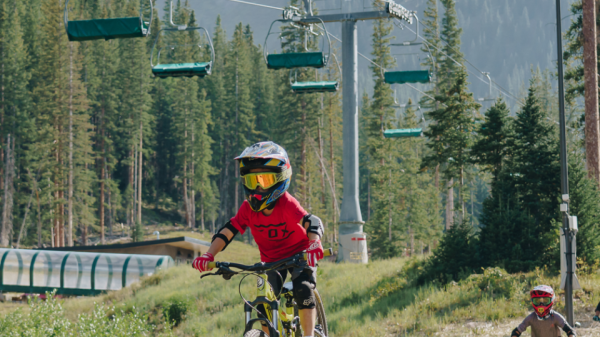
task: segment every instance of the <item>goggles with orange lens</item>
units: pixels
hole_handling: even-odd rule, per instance
[[[257,173],[250,173],[246,174],[241,177],[243,183],[248,189],[253,190],[260,186],[264,189],[267,189],[273,186],[279,182],[286,179],[279,180],[284,177],[281,173],[267,172],[259,172]]]

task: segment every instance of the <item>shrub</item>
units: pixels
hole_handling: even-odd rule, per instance
[[[171,323],[175,326],[179,325],[186,317],[187,312],[192,303],[186,298],[178,296],[174,296],[163,306],[163,314],[166,320],[170,325]]]
[[[501,268],[496,267],[494,268],[489,268],[485,269],[482,275],[472,275],[466,282],[473,282],[482,292],[486,293],[491,297],[496,297],[513,298],[517,293],[523,287],[521,283],[511,275]]]
[[[456,224],[444,234],[439,246],[433,251],[433,255],[428,259],[422,267],[422,272],[419,272],[418,283],[423,284],[427,282],[436,282],[447,283],[454,280],[459,280],[467,277],[474,272],[478,265],[476,250],[477,244],[477,239],[470,224],[465,221],[464,222]]]
[[[46,293],[47,297],[46,301],[35,299],[29,302],[30,310],[25,314],[20,310],[13,311],[0,319],[0,336],[74,336],[90,337],[103,336],[148,336],[155,328],[147,324],[147,317],[135,311],[128,313],[96,304],[94,311],[90,314],[82,314],[78,316],[77,322],[72,322],[66,317],[62,302],[55,298],[53,293]]]

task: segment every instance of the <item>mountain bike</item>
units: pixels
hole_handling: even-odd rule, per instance
[[[226,280],[230,280],[232,276],[239,274],[245,275],[240,281],[238,289],[240,296],[245,303],[244,307],[245,317],[245,328],[243,337],[268,337],[262,330],[253,328],[254,324],[258,322],[268,327],[270,337],[302,337],[302,331],[298,314],[298,308],[293,298],[293,286],[291,281],[283,284],[279,297],[276,297],[273,289],[267,278],[266,272],[273,270],[277,271],[295,267],[301,268],[307,266],[306,253],[300,253],[291,257],[270,263],[259,263],[252,265],[245,265],[227,262],[209,262],[208,267],[218,269],[215,273],[205,274],[200,277],[220,275]],[[314,291],[316,303],[317,317],[315,332],[315,336],[322,337],[328,337],[328,331],[323,302],[316,288]],[[248,275],[257,275],[257,296],[254,301],[247,301],[241,293],[241,284]],[[257,308],[260,303],[265,307],[266,317],[261,314]],[[324,251],[324,257],[330,256],[333,252],[331,248]],[[252,319],[252,311],[257,312],[257,317]],[[285,298],[285,304],[281,304],[281,298]],[[240,270],[235,272],[232,268]]]

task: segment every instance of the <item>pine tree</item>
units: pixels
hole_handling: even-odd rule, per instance
[[[455,0],[440,0],[445,8],[445,14],[442,23],[442,29],[440,33],[440,39],[444,44],[442,49],[445,55],[440,55],[441,62],[440,63],[439,79],[438,81],[441,91],[447,90],[454,85],[454,80],[463,71],[464,57],[460,49],[461,43],[462,28],[458,28],[458,20],[455,5]]]
[[[18,181],[18,165],[30,165],[29,160],[16,159],[25,153],[26,145],[30,140],[30,133],[34,128],[30,114],[31,102],[27,86],[31,75],[26,69],[28,58],[26,47],[23,40],[23,30],[21,25],[20,16],[26,10],[22,3],[12,3],[2,2],[0,10],[0,36],[0,61],[3,65],[0,69],[0,142],[0,182],[0,199],[2,207],[1,215],[2,227],[0,245],[9,246],[12,241],[14,212],[19,209],[18,188],[19,184],[15,184],[15,177]]]
[[[579,232],[577,234],[577,257],[583,261],[586,265],[594,265],[600,262],[600,253],[597,248],[600,244],[600,233],[599,229],[600,219],[600,194],[595,180],[588,178],[584,166],[583,160],[580,155],[570,153],[569,160],[569,178],[570,198],[569,207],[571,215],[577,216]]]
[[[510,125],[509,112],[507,105],[502,99],[498,99],[493,106],[489,108],[485,114],[485,121],[480,127],[478,131],[479,138],[472,148],[472,152],[474,163],[481,165],[483,169],[491,172],[494,178],[494,182],[498,180],[498,176],[502,169],[502,165],[505,157],[509,155],[508,150],[507,142],[512,138]]]
[[[407,233],[407,237],[411,254],[416,250],[415,240],[419,241],[421,249],[424,245],[431,247],[434,240],[438,239],[442,232],[440,217],[438,213],[438,192],[433,183],[434,178],[428,171],[420,172],[421,159],[426,148],[424,138],[408,138],[399,141],[399,157],[400,165],[398,203],[403,232]],[[417,128],[419,124],[414,109],[409,105],[413,102],[409,99],[408,106],[399,126],[403,128]]]
[[[365,114],[367,133],[366,147],[369,158],[369,163],[371,198],[373,213],[368,227],[372,237],[371,241],[372,253],[374,257],[387,257],[396,256],[400,254],[399,235],[394,221],[397,216],[394,205],[395,197],[397,193],[392,182],[395,181],[399,171],[397,160],[397,143],[383,138],[383,130],[392,128],[396,119],[393,107],[394,102],[390,85],[385,83],[379,67],[371,66],[375,80],[375,87],[370,107]],[[376,20],[374,25],[372,45],[373,49],[374,62],[384,68],[391,68],[394,64],[394,60],[391,55],[389,44],[392,25],[384,20]]]
[[[551,229],[551,220],[558,218],[558,199],[560,188],[559,181],[556,177],[560,177],[556,130],[548,119],[547,112],[540,107],[535,86],[535,77],[531,84],[525,106],[517,115],[515,122],[515,140],[514,153],[515,171],[518,175],[515,180],[515,186],[519,193],[524,209],[528,211],[535,221],[533,225],[540,233],[549,233]]]
[[[502,166],[492,187],[491,196],[484,202],[481,220],[482,227],[480,236],[482,264],[486,266],[503,266],[508,272],[527,271],[544,264],[551,266],[555,265],[555,255],[558,245],[558,199],[560,192],[557,178],[560,174],[559,168],[556,133],[553,125],[548,122],[548,113],[542,109],[537,98],[539,77],[534,77],[531,82],[526,103],[506,132],[511,137],[498,150],[505,155],[501,158]]]
[[[423,283],[433,281],[437,281],[443,284],[447,283],[453,280],[458,280],[473,273],[478,265],[476,248],[478,243],[473,229],[465,220],[450,228],[445,234],[441,240],[439,245],[433,252],[432,257],[428,259],[424,268],[424,272],[419,277],[419,283]]]
[[[118,126],[121,139],[118,141],[119,145],[120,158],[128,158],[121,161],[126,164],[127,187],[125,191],[123,200],[127,211],[127,222],[133,229],[134,223],[141,222],[143,173],[143,158],[148,156],[148,148],[144,149],[144,139],[151,138],[152,129],[150,128],[153,118],[149,113],[151,104],[151,98],[149,94],[151,88],[150,77],[150,67],[147,61],[149,59],[146,42],[140,39],[121,39],[119,43],[119,56],[120,60],[118,72],[120,96],[119,95],[121,119]],[[133,3],[129,3],[122,9],[122,13],[131,16],[139,15],[139,10]]]
[[[454,178],[458,178],[459,192],[459,200],[461,215],[461,223],[464,218],[464,186],[465,168],[469,163],[470,151],[474,141],[474,136],[476,116],[474,112],[481,106],[473,100],[472,93],[467,92],[466,72],[459,68],[456,80],[451,88],[443,94],[436,97],[444,106],[439,109],[429,112],[428,117],[436,122],[431,124],[425,134],[430,140],[428,146],[432,152],[423,159],[423,167],[432,167],[436,165],[446,163],[443,172],[448,181],[452,182]]]

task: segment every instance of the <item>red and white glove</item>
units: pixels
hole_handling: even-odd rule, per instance
[[[208,263],[210,262],[214,262],[214,256],[210,253],[207,252],[201,256],[196,258],[193,262],[192,266],[196,269],[201,272],[212,270],[212,268],[208,268]]]
[[[315,267],[317,263],[317,261],[323,259],[324,255],[324,250],[321,244],[321,243],[320,239],[316,239],[309,241],[309,246],[306,252],[307,254],[307,262],[310,267]]]

